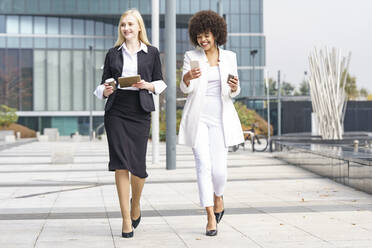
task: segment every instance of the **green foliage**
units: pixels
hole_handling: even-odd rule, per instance
[[[294,90],[295,88],[291,83],[283,81],[282,83],[281,81],[281,95],[284,96],[289,96],[294,94]],[[269,89],[269,95],[274,96],[278,94],[277,83],[276,81],[271,78],[268,79]],[[265,85],[265,93],[267,92],[266,83]]]
[[[253,126],[251,125],[255,123],[255,111],[253,110],[248,109],[243,103],[239,102],[235,102],[234,105],[237,112],[242,126],[247,128]]]
[[[247,130],[251,128],[252,128],[253,124],[255,125],[255,131],[259,134],[263,134],[267,135],[268,134],[268,130],[267,123],[262,117],[253,110],[247,108],[243,103],[239,102],[235,102],[234,105],[239,117],[241,124],[243,130]],[[270,127],[271,133],[273,133],[273,129],[271,125]]]
[[[282,88],[281,94],[284,96],[289,96],[293,95],[294,91],[294,87],[295,88],[291,83],[287,82],[284,81],[282,84],[281,88]]]
[[[166,139],[166,118],[160,118],[159,123],[159,140],[161,141],[165,141]],[[182,115],[182,110],[180,109],[176,111],[176,132],[178,135],[180,123]],[[165,111],[161,111],[160,116],[165,116]],[[150,135],[151,137],[151,133],[150,131]]]
[[[361,88],[359,92],[359,95],[362,97],[367,98],[369,94],[367,89],[363,88]]]
[[[13,123],[17,122],[18,118],[17,113],[16,115],[16,110],[15,108],[11,108],[5,105],[0,105],[0,127],[7,127]]]
[[[310,94],[310,90],[309,83],[307,81],[303,80],[300,85],[299,88],[299,92],[296,92],[295,95],[304,96],[309,96]]]

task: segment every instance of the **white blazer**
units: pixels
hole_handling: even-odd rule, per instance
[[[178,142],[187,146],[194,147],[196,138],[199,120],[206,93],[208,81],[206,76],[207,72],[208,60],[203,49],[197,49],[195,50],[187,51],[184,56],[183,71],[180,86],[181,91],[188,95],[183,111],[179,131]],[[235,92],[231,92],[231,89],[227,83],[228,73],[238,77],[236,54],[233,52],[219,48],[219,67],[221,82],[222,116],[222,120],[226,147],[238,144],[244,142],[244,138],[240,121],[231,98],[237,96],[240,92],[240,84]],[[183,81],[184,76],[191,68],[190,61],[198,60],[201,71],[201,77],[191,80],[188,87]]]

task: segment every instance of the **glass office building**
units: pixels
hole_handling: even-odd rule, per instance
[[[77,131],[82,134],[87,134],[89,129],[90,102],[93,90],[100,82],[104,57],[108,49],[115,43],[117,35],[117,26],[121,13],[130,8],[137,8],[143,15],[151,42],[151,0],[0,0],[0,103],[16,108],[20,117],[19,122],[37,131],[41,131],[48,127],[57,127],[62,135],[69,135]],[[241,96],[264,95],[263,80],[263,69],[265,65],[265,37],[263,33],[263,0],[223,0],[223,13],[228,25],[228,41],[225,48],[237,52],[239,73],[242,89]],[[178,0],[177,5],[177,68],[182,67],[183,53],[192,48],[188,39],[187,22],[191,15],[197,11],[209,9],[217,11],[218,0]],[[92,105],[95,127],[103,122],[104,101],[94,98]],[[165,0],[160,0],[160,52],[164,54],[164,30]],[[255,58],[249,53],[253,50],[259,50]]]

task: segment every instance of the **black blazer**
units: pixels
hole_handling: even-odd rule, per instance
[[[138,63],[137,67],[138,73],[144,81],[150,82],[159,80],[163,80],[161,68],[160,55],[158,49],[152,46],[148,46],[148,51],[147,53],[142,50],[137,53],[137,59]],[[107,78],[114,78],[118,83],[118,77],[121,77],[122,73],[123,65],[123,59],[122,48],[118,50],[119,46],[117,46],[110,49],[107,53],[105,59],[104,67],[101,84],[103,84]],[[140,89],[139,93],[140,103],[143,110],[147,112],[151,112],[155,110],[155,108],[152,93],[150,93],[146,90]],[[105,106],[105,111],[109,111],[114,101],[117,91],[116,90],[109,96]]]

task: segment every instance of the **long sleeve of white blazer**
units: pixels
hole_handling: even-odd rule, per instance
[[[195,146],[195,142],[198,129],[199,120],[206,93],[208,81],[206,75],[208,63],[207,57],[201,48],[185,52],[183,67],[183,72],[180,85],[181,91],[188,95],[183,111],[179,130],[178,143],[193,147]],[[220,53],[219,64],[221,83],[222,116],[222,120],[226,147],[238,144],[244,142],[243,134],[239,118],[231,99],[240,93],[240,84],[235,92],[231,92],[231,89],[227,83],[228,74],[238,76],[236,54],[233,52],[219,48]],[[190,81],[189,87],[183,81],[183,77],[190,69],[190,62],[195,60],[199,61],[199,65],[201,70],[201,77]]]

